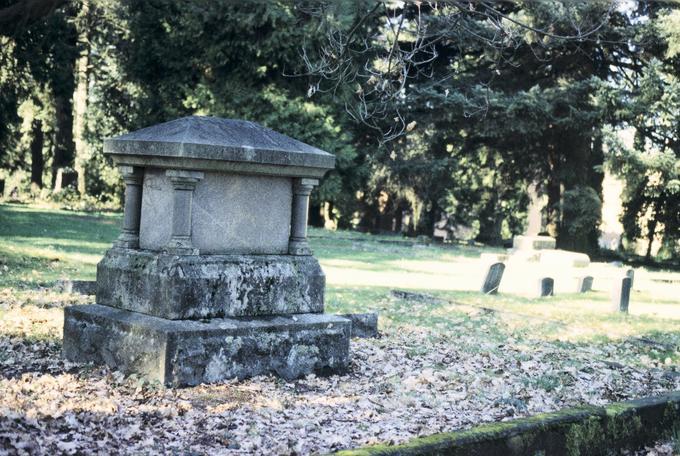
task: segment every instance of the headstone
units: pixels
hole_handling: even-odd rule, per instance
[[[5,181],[4,179],[0,179],[0,197],[1,199],[4,195],[5,187]]]
[[[592,290],[593,282],[593,277],[591,276],[583,276],[578,279],[577,292],[582,293],[584,293]]]
[[[63,353],[69,361],[104,363],[123,372],[134,372],[167,385],[180,386],[274,373],[290,379],[318,371],[343,371],[348,367],[351,320],[324,313],[325,276],[309,247],[306,234],[309,195],[319,179],[334,166],[335,156],[251,122],[207,117],[187,117],[104,140],[104,152],[118,165],[126,185],[124,220],[120,236],[97,266],[97,304],[65,308]]]
[[[539,296],[543,297],[554,296],[554,279],[550,277],[544,277],[539,279]]]
[[[355,313],[353,314],[345,314],[341,316],[351,320],[351,338],[373,338],[378,337],[378,313]]]
[[[613,310],[624,313],[628,313],[629,304],[632,279],[628,277],[624,277],[619,280],[616,280],[613,287],[611,295],[611,299]]]
[[[635,273],[634,269],[628,269],[625,274],[625,278],[626,277],[630,278],[630,286],[632,290],[634,283],[634,277]]]
[[[505,264],[498,262],[492,264],[488,267],[482,287],[481,291],[486,294],[496,294],[500,285],[504,270],[505,270]]]

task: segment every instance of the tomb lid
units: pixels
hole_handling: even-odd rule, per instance
[[[268,174],[279,174],[278,167],[292,167],[299,172],[281,172],[281,174],[320,176],[328,170],[334,168],[335,159],[334,155],[272,130],[250,121],[200,116],[190,116],[170,121],[104,140],[104,152],[120,164],[144,165],[151,166],[190,167],[194,169],[231,169],[237,171],[264,172]],[[230,163],[230,166],[219,166],[223,162]]]

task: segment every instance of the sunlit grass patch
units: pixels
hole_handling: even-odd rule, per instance
[[[492,351],[504,344],[525,345],[527,351],[539,345],[569,346],[582,351],[589,346],[605,352],[610,345],[617,345],[611,355],[638,365],[673,365],[680,362],[680,300],[667,293],[656,293],[650,284],[668,288],[678,275],[670,272],[641,271],[638,278],[645,286],[632,292],[629,315],[613,312],[608,292],[597,291],[581,294],[561,294],[548,298],[534,298],[510,294],[484,295],[478,291],[481,278],[478,258],[484,252],[499,252],[503,250],[461,245],[426,245],[396,236],[377,236],[363,233],[310,229],[310,243],[326,274],[326,311],[333,313],[379,312],[381,331],[394,334],[403,331],[422,332],[437,337],[455,337],[472,352]],[[94,280],[97,262],[118,234],[120,215],[79,213],[16,205],[0,205],[0,291],[0,311],[9,302],[22,302],[27,309],[61,309],[53,303],[69,301],[65,295],[57,296],[40,287],[62,278]],[[424,295],[423,300],[400,297],[394,290],[403,290]],[[653,341],[644,343],[633,342],[641,338]],[[28,313],[21,311],[22,317],[30,319]],[[39,320],[42,311],[36,311],[35,315]]]
[[[72,212],[30,206],[1,204],[0,210],[0,286],[23,286],[33,287],[62,278],[94,279],[97,263],[118,233],[121,215],[111,214],[91,214]]]

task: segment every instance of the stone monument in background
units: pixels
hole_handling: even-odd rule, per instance
[[[207,117],[187,117],[105,140],[104,151],[119,167],[126,185],[123,229],[119,237],[97,266],[97,304],[65,308],[64,355],[72,361],[105,363],[124,372],[135,372],[168,385],[188,385],[272,373],[291,379],[317,371],[337,371],[348,367],[349,357],[350,320],[324,313],[325,276],[308,245],[306,235],[308,200],[313,187],[326,172],[334,167],[335,156],[251,122]]]

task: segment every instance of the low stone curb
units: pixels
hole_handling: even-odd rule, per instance
[[[57,291],[69,293],[73,293],[87,295],[96,295],[96,281],[92,280],[67,280],[59,280],[55,283],[54,287]]]
[[[378,313],[354,313],[352,314],[341,314],[340,316],[348,319],[352,321],[351,332],[351,338],[377,338],[379,334],[378,329]]]
[[[397,446],[379,445],[336,452],[342,456],[362,456],[463,455],[512,456],[541,454],[548,455],[608,455],[624,449],[634,450],[669,437],[680,429],[680,390],[662,396],[619,402],[602,407],[588,406],[563,410],[505,422],[484,424],[471,429],[420,437]]]

